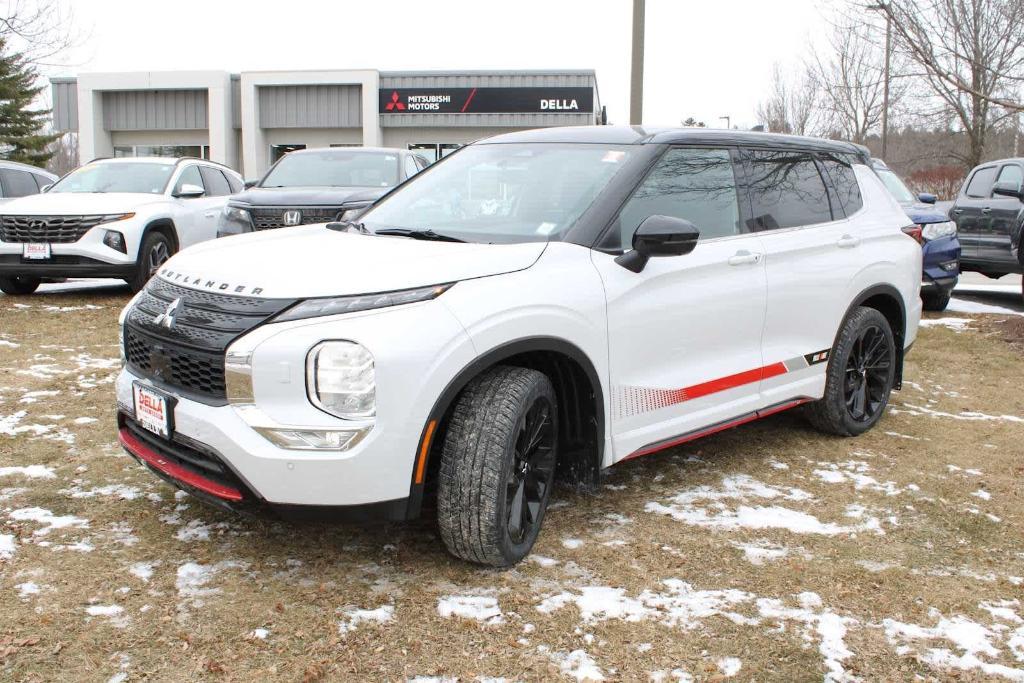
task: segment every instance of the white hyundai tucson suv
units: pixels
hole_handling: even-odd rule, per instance
[[[537,537],[555,479],[595,487],[602,469],[803,404],[812,424],[829,433],[854,437],[881,420],[891,390],[900,387],[904,354],[915,339],[920,313],[921,254],[904,213],[870,168],[866,149],[845,143],[765,134],[594,126],[512,133],[467,146],[387,194],[356,221],[230,237],[191,248],[171,259],[121,313],[125,366],[116,383],[120,443],[159,476],[198,497],[234,510],[295,518],[325,515],[400,520],[419,516],[425,497],[435,498],[440,534],[450,552],[472,562],[505,567],[525,557]]]
[[[138,292],[153,274],[176,250],[216,237],[219,218],[229,196],[242,190],[243,181],[235,171],[214,162],[185,158],[141,157],[93,160],[68,174],[49,187],[45,193],[17,198],[0,205],[0,290],[7,294],[32,294],[44,279],[76,277],[106,277],[124,279]]]

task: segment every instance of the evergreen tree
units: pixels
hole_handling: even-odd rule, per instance
[[[50,116],[50,110],[30,108],[45,86],[37,85],[37,74],[34,67],[19,53],[8,52],[7,42],[0,37],[0,158],[43,167],[53,154],[49,147],[58,136],[42,132]]]

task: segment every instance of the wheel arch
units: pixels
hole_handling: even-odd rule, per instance
[[[838,341],[839,335],[850,316],[858,307],[865,307],[877,310],[888,320],[896,343],[896,364],[893,388],[900,389],[902,384],[906,334],[906,305],[900,291],[890,284],[877,284],[862,291],[854,298],[844,315],[833,343],[833,349]]]
[[[596,485],[601,467],[605,438],[605,402],[603,386],[593,362],[577,345],[560,338],[539,336],[518,339],[499,346],[475,358],[453,377],[435,401],[421,433],[412,474],[407,517],[419,516],[425,492],[431,484],[439,463],[446,422],[458,396],[471,381],[489,368],[502,364],[534,369],[544,373],[551,381],[557,397],[560,424],[558,478],[588,488]]]
[[[173,250],[172,254],[180,250],[180,241],[175,224],[171,218],[167,217],[160,217],[149,220],[146,225],[139,243],[141,249],[141,244],[151,232],[159,232],[168,237],[172,244]]]

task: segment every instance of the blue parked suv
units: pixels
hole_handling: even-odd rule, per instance
[[[912,221],[921,228],[919,240],[923,246],[923,268],[921,296],[925,310],[942,311],[948,304],[952,291],[958,280],[961,248],[957,235],[956,224],[944,213],[934,206],[936,199],[935,195],[922,193],[915,197],[899,177],[880,159],[873,159],[874,170],[892,195],[903,208]]]

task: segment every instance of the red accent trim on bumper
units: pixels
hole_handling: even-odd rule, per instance
[[[236,489],[223,485],[201,476],[163,458],[130,433],[126,428],[120,428],[119,433],[119,440],[122,446],[131,454],[170,477],[196,489],[225,500],[236,502],[243,500],[243,494]]]
[[[623,461],[650,454],[676,446],[738,426],[785,411],[810,401],[811,399],[802,398],[771,406],[737,418],[689,433],[670,440],[646,446],[625,457]]]

